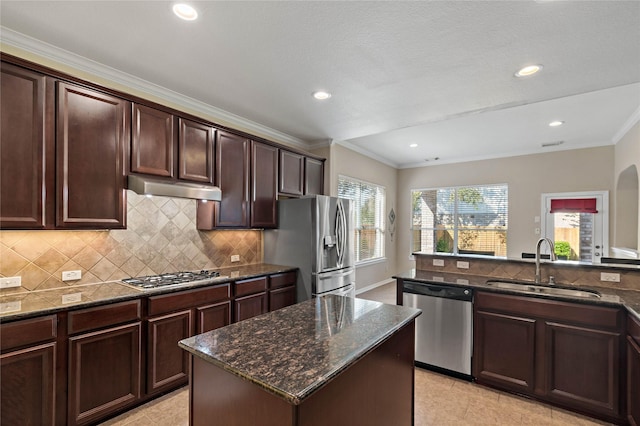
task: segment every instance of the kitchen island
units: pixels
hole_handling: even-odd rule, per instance
[[[414,321],[420,310],[359,299],[329,295],[310,300],[180,341],[178,345],[191,353],[192,363],[190,386],[190,424],[259,425],[390,425],[411,425],[413,420],[414,374]]]

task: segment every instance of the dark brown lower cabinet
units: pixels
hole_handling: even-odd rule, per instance
[[[154,318],[148,319],[147,364],[147,393],[152,393],[170,387],[187,383],[189,370],[189,358],[187,353],[178,346],[178,341],[190,337],[192,328],[192,310],[186,310]]]
[[[5,425],[55,425],[54,415],[55,397],[55,365],[56,343],[48,343],[7,353],[0,356],[0,383],[1,387],[0,424]]]
[[[627,323],[628,330],[627,341],[627,417],[630,424],[634,426],[640,425],[640,322],[629,315]]]
[[[474,345],[473,374],[479,383],[519,393],[569,409],[592,416],[619,423],[623,418],[621,393],[623,360],[623,315],[620,309],[600,306],[477,291],[474,303]]]
[[[253,295],[236,298],[234,303],[235,317],[235,323],[267,312],[267,292],[261,292]]]
[[[273,311],[296,303],[296,289],[295,285],[276,289],[269,291],[269,311]]]
[[[197,317],[196,324],[196,334],[204,333],[231,324],[231,300],[219,303],[203,306],[196,308],[196,313]]]
[[[136,322],[76,336],[69,339],[68,415],[68,424],[87,424],[95,422],[109,414],[133,404],[140,398],[141,366],[141,322]]]

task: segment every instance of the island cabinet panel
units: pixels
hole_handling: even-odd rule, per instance
[[[5,229],[42,229],[53,224],[54,204],[54,194],[55,148],[53,112],[54,108],[54,86],[51,79],[41,74],[2,62],[0,73],[1,92],[0,103],[0,228]]]
[[[628,331],[627,336],[627,403],[628,420],[631,425],[640,425],[640,321],[629,315],[627,322]]]
[[[278,148],[258,142],[251,141],[251,180],[252,184],[250,214],[251,218],[250,223],[251,227],[264,228],[272,228],[277,226],[277,211],[276,207],[277,197],[278,161]]]
[[[305,195],[320,195],[324,194],[324,161],[306,157],[305,160],[305,189],[304,191]]]
[[[479,383],[517,392],[575,411],[615,423],[623,421],[621,388],[624,383],[622,359],[624,344],[623,334],[624,318],[622,310],[610,307],[477,291],[474,300],[474,349],[473,374]]]
[[[179,170],[179,179],[205,183],[213,183],[214,173],[213,169],[214,161],[214,139],[215,129],[208,125],[181,118],[179,120],[179,141],[178,148]]]
[[[5,425],[23,424],[44,425],[56,425],[55,412],[56,400],[62,396],[56,394],[56,373],[58,353],[56,315],[43,317],[9,323],[0,325],[0,341],[2,348],[0,359],[0,424]],[[64,417],[59,415],[59,421],[63,421]]]
[[[279,164],[279,185],[278,189],[280,193],[288,195],[299,196],[303,195],[304,191],[304,166],[305,158],[303,155],[280,149]]]
[[[141,322],[132,323],[72,337],[69,340],[68,414],[68,423],[74,425],[94,423],[104,417],[137,402],[141,394]]]
[[[97,91],[66,83],[57,82],[57,122],[56,145],[57,154],[56,175],[57,194],[56,199],[57,208],[56,226],[62,228],[125,228],[125,219],[126,215],[124,153],[130,137],[130,109],[129,102]]]
[[[145,105],[133,104],[132,125],[131,156],[131,172],[160,176],[174,177],[175,140],[174,129],[174,115]]]
[[[189,372],[189,360],[188,353],[179,348],[177,342],[192,335],[192,310],[186,310],[148,320],[147,359],[147,393],[152,393],[170,387],[175,387],[181,383],[186,384]]]
[[[535,353],[535,319],[482,311],[478,310],[475,315],[474,322],[474,373],[477,378],[485,381],[514,391],[531,393],[534,391],[535,369],[534,357]]]

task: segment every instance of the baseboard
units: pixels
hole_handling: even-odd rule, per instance
[[[384,285],[395,281],[395,280],[391,278],[387,278],[389,279],[386,279],[370,285],[361,289],[357,289],[356,291],[356,295],[369,291]]]

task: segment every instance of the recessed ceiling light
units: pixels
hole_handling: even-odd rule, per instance
[[[331,96],[331,94],[327,92],[323,91],[317,91],[312,94],[315,99],[320,100],[325,100],[330,98]]]
[[[198,15],[197,11],[191,6],[183,3],[178,3],[173,6],[173,11],[179,18],[190,21],[197,19]]]
[[[542,69],[542,65],[530,65],[522,68],[518,71],[515,74],[516,77],[525,77],[533,75],[537,73]]]
[[[418,145],[419,144],[413,143],[408,146],[411,148],[416,148]]]
[[[549,123],[549,126],[552,127],[556,127],[560,126],[564,124],[564,121],[561,121],[557,120]]]

